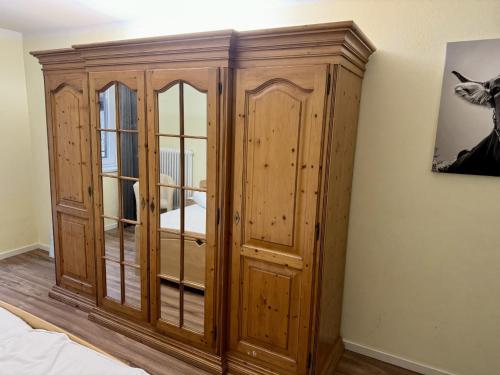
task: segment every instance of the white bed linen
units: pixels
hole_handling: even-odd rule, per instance
[[[206,232],[206,209],[197,204],[193,204],[185,207],[185,232],[203,233],[204,235]],[[170,211],[160,214],[160,221],[161,227],[174,230],[180,230],[180,208],[175,210]]]
[[[65,334],[32,328],[23,320],[4,309],[0,307],[0,375],[108,375],[148,375],[145,371],[130,367],[120,362],[72,341]]]

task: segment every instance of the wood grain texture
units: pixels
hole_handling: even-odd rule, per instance
[[[208,374],[206,372],[113,331],[102,327],[88,320],[87,314],[76,308],[54,300],[48,297],[48,292],[54,283],[54,262],[47,255],[46,251],[36,250],[0,261],[0,299],[60,327],[125,362],[144,369],[152,375],[179,375],[183,374],[196,375]],[[334,375],[416,375],[416,373],[387,364],[374,359],[347,351],[343,355]]]

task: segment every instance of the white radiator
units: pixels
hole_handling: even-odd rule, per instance
[[[160,148],[160,173],[168,175],[174,180],[175,185],[180,185],[180,150],[168,148]],[[185,186],[193,186],[193,152],[189,149],[184,151]],[[179,207],[180,203],[179,190],[175,189],[173,207]],[[186,194],[186,198],[192,197],[192,192],[188,191]]]

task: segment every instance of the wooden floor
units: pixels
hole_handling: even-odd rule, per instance
[[[207,373],[183,362],[89,321],[86,313],[51,299],[48,296],[48,291],[54,283],[54,264],[44,251],[37,250],[6,259],[0,261],[0,299],[36,315],[86,340],[92,344],[129,363],[134,366],[143,368],[153,375],[164,375],[187,374],[194,375]],[[416,375],[416,373],[395,367],[373,359],[350,352],[345,352],[337,369],[332,375]]]

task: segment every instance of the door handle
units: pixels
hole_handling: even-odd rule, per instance
[[[234,220],[236,224],[239,224],[240,220],[240,216],[238,211],[236,211],[234,215]]]
[[[155,208],[154,200],[152,200],[150,206],[151,212],[154,212]]]

